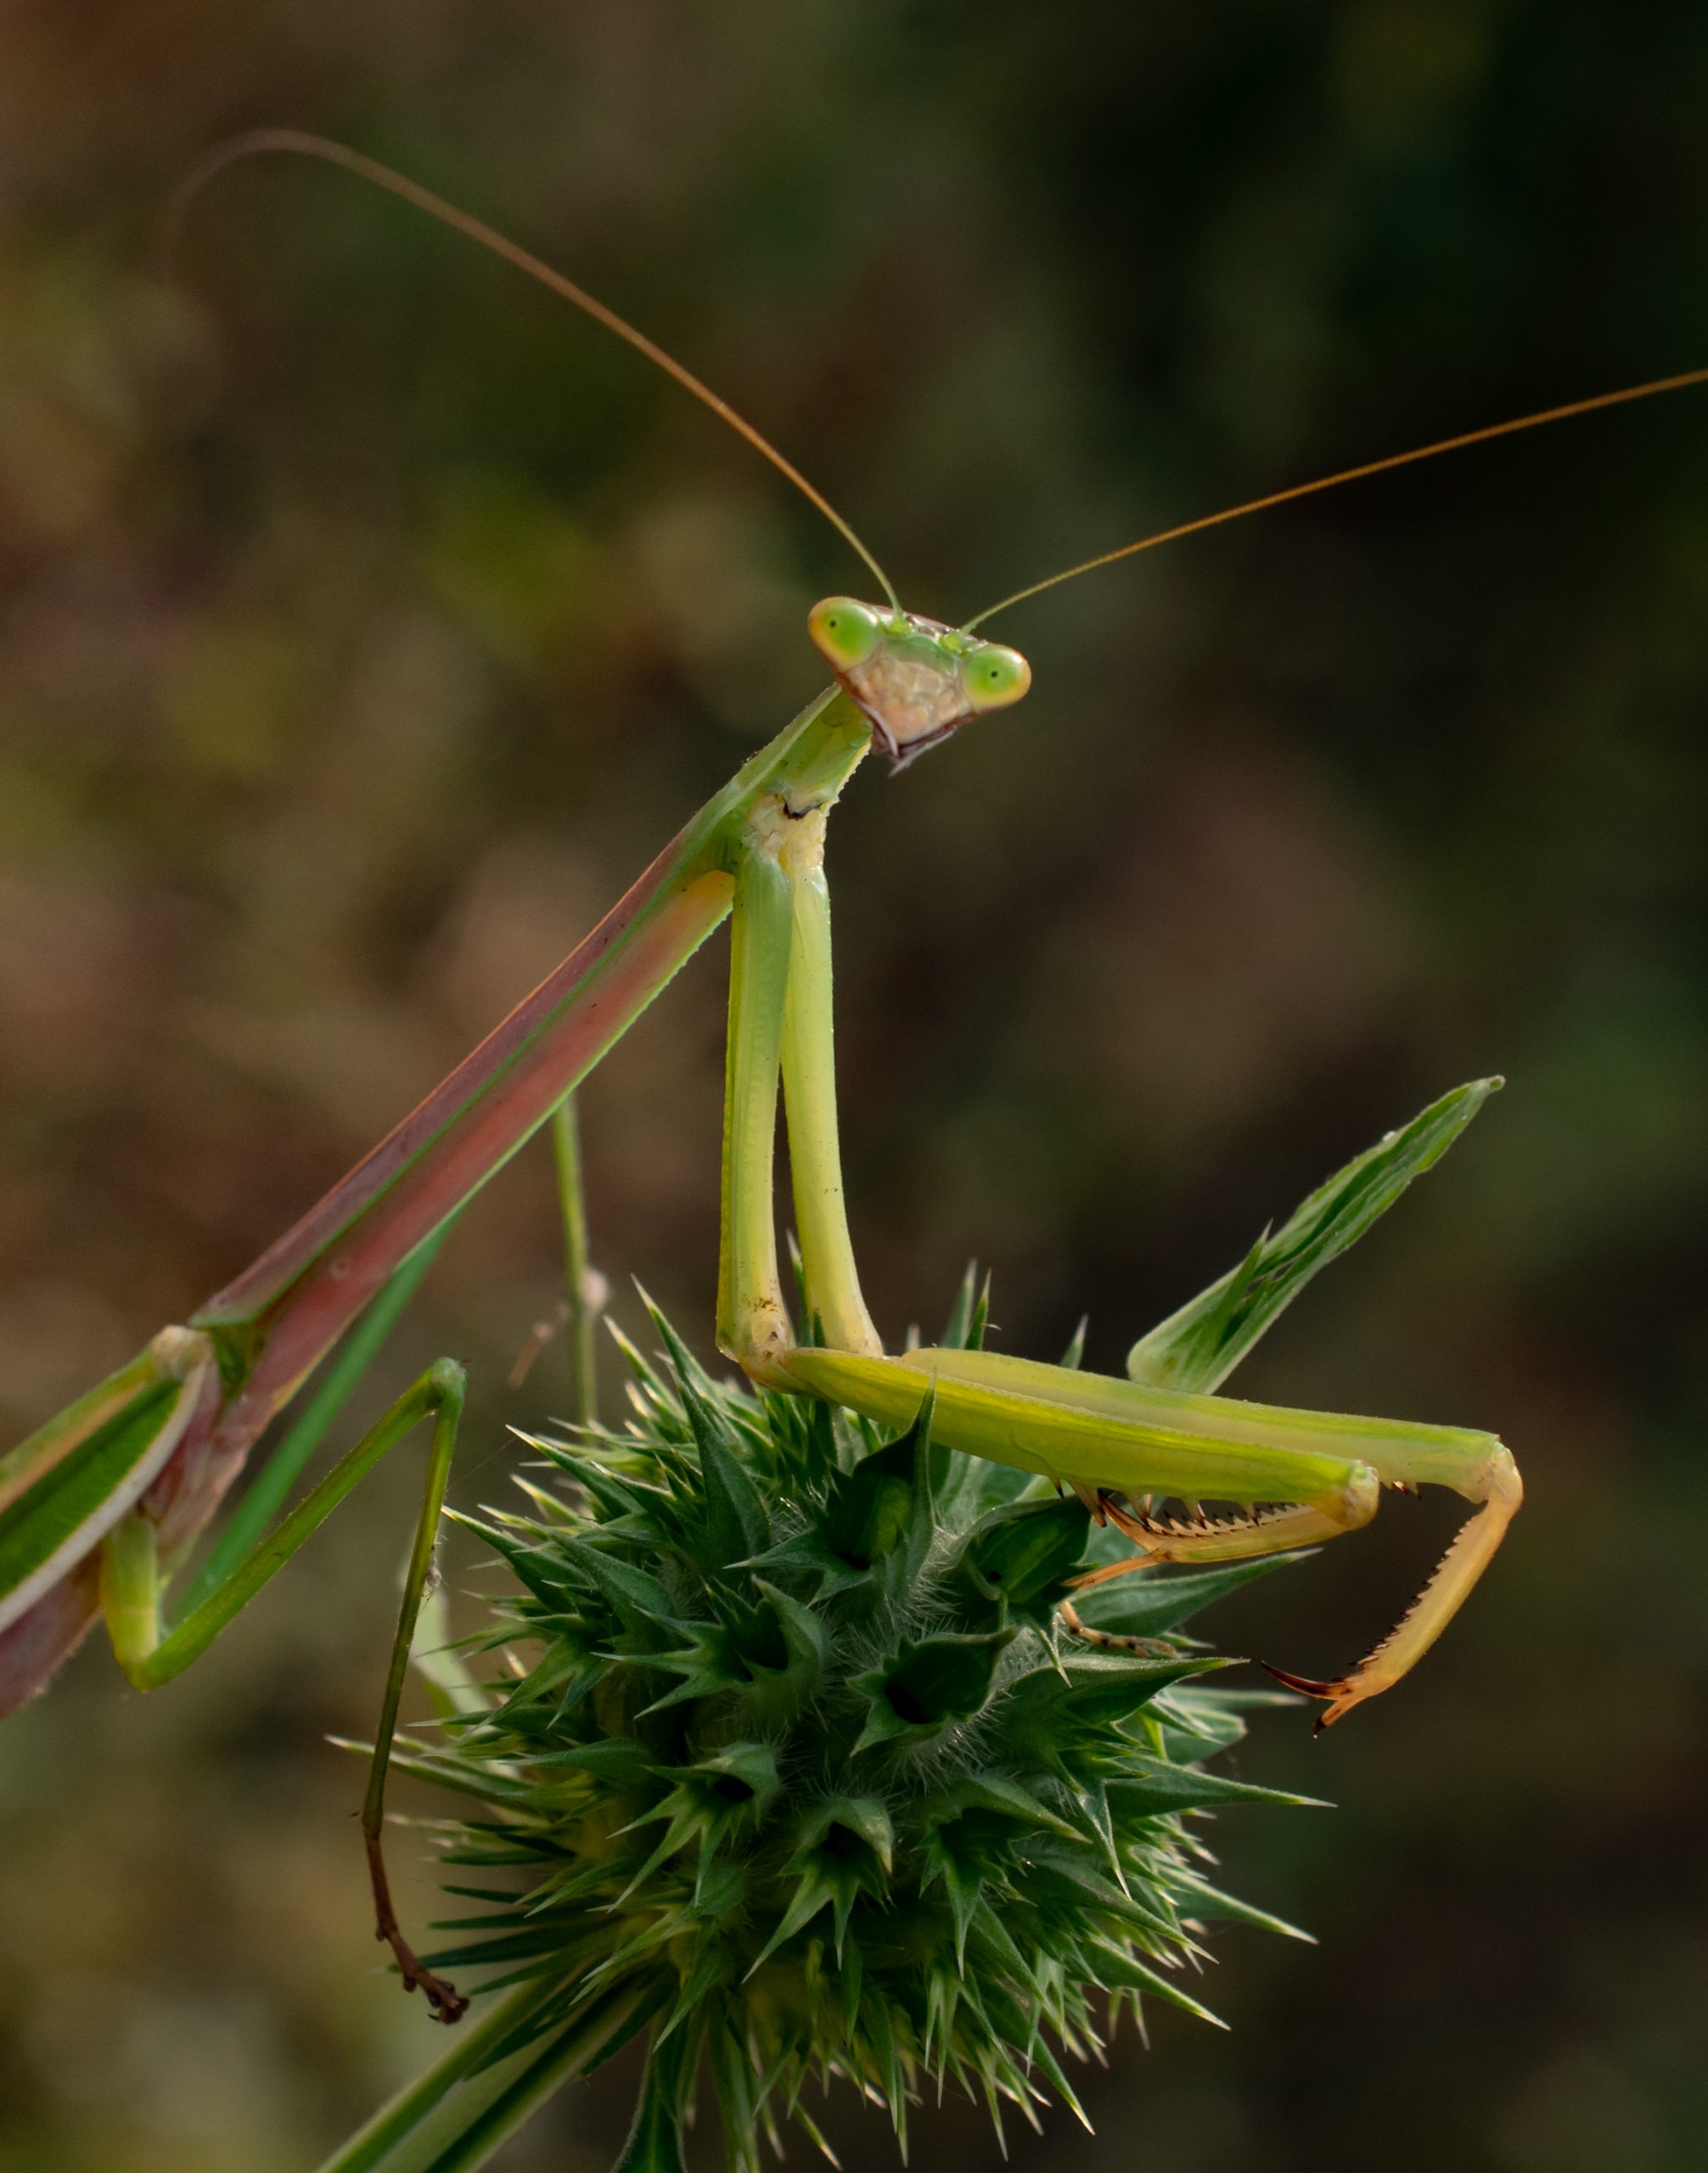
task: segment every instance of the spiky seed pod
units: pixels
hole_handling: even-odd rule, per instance
[[[435,1967],[490,1970],[486,1990],[530,1983],[539,1994],[503,2052],[603,2007],[622,2019],[611,2044],[651,2024],[649,2079],[625,2167],[668,2167],[702,2052],[716,2088],[731,2165],[748,2173],[780,2107],[817,2134],[799,2102],[806,2081],[840,2075],[886,2104],[899,2134],[920,2082],[952,2080],[1034,2119],[1047,2083],[1079,2110],[1058,2054],[1092,2052],[1121,2007],[1153,1995],[1214,2020],[1179,1983],[1211,1917],[1232,1915],[1289,1929],[1216,1889],[1196,1815],[1231,1802],[1299,1800],[1212,1775],[1202,1761],[1240,1738],[1244,1697],[1203,1683],[1221,1662],[1179,1633],[1188,1617],[1256,1568],[1126,1580],[1098,1614],[1143,1648],[1095,1652],[1062,1632],[1053,1614],[1071,1571],[1104,1543],[1077,1501],[1022,1489],[1022,1475],[933,1446],[928,1411],[897,1440],[829,1406],[711,1379],[655,1313],[668,1362],[661,1371],[626,1345],[636,1417],[621,1435],[594,1428],[531,1444],[564,1485],[527,1487],[532,1513],[477,1520],[519,1584],[494,1637],[516,1670],[485,1709],[448,1717],[438,1746],[412,1745],[403,1761],[486,1805],[451,1836],[447,1861],[497,1878],[452,1889],[480,1906],[444,1929],[475,1935],[432,1957]],[[964,1341],[980,1324],[962,1307],[950,1333]]]

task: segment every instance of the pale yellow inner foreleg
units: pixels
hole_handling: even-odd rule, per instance
[[[1318,1726],[1329,1727],[1362,1701],[1391,1687],[1412,1668],[1441,1634],[1494,1556],[1523,1498],[1522,1481],[1514,1458],[1503,1445],[1492,1440],[1483,1451],[1374,1454],[1372,1458],[1385,1482],[1400,1487],[1430,1483],[1447,1485],[1477,1506],[1477,1513],[1461,1528],[1424,1589],[1398,1625],[1346,1676],[1321,1683],[1271,1669],[1284,1684],[1327,1701]]]

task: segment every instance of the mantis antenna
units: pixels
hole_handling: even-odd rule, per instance
[[[632,324],[563,274],[485,222],[387,166],[331,139],[289,128],[249,131],[214,147],[189,170],[174,192],[161,217],[156,237],[156,257],[170,264],[188,205],[205,184],[225,168],[245,158],[274,152],[301,155],[343,168],[409,204],[520,269],[608,329],[671,377],[758,452],[830,523],[874,574],[896,613],[902,609],[897,594],[876,559],[850,525],[801,472],[750,423],[679,362]]]
[[[964,631],[969,631],[1016,604],[1093,570],[1216,525],[1362,479],[1510,435],[1666,392],[1708,383],[1708,368],[1700,368],[1563,404],[1357,465],[1264,495],[1225,509],[1180,524],[1092,558],[1018,591],[964,622]]]

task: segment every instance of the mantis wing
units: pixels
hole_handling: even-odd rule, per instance
[[[25,1617],[128,1513],[176,1452],[216,1383],[215,1353],[206,1336],[174,1327],[162,1331],[136,1359],[12,1451],[0,1465],[0,1632]]]

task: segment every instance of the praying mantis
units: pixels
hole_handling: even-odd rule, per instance
[[[188,1666],[391,1448],[424,1426],[430,1432],[428,1468],[362,1814],[380,1936],[441,2019],[456,2020],[467,2002],[413,1956],[390,1906],[381,1843],[388,1756],[464,1400],[463,1368],[435,1362],[294,1508],[279,1516],[298,1476],[468,1201],[542,1126],[727,917],[732,935],[716,1328],[719,1348],[766,1387],[829,1398],[885,1427],[913,1424],[929,1395],[933,1431],[951,1447],[1008,1463],[1079,1492],[1133,1547],[1087,1574],[1087,1585],[1149,1564],[1221,1561],[1295,1548],[1367,1524],[1385,1487],[1447,1486],[1474,1510],[1414,1609],[1372,1654],[1329,1683],[1281,1675],[1335,1720],[1402,1677],[1440,1635],[1496,1552],[1522,1497],[1511,1454],[1488,1433],[1239,1402],[1170,1373],[1147,1338],[1119,1378],[974,1350],[885,1350],[862,1299],[844,1204],[834,1081],[826,818],[874,747],[896,768],[1025,696],[1031,671],[1019,652],[979,636],[983,621],[1059,582],[1243,513],[1511,431],[1708,379],[1698,370],[1468,433],[1192,521],[1057,573],[957,628],[907,614],[859,537],[781,454],[675,360],[581,289],[445,201],[340,145],[276,131],[227,145],[190,177],[181,200],[231,158],[272,149],[328,159],[402,196],[536,276],[670,374],[750,442],[830,520],[878,581],[881,603],[836,596],[815,607],[807,632],[833,682],[699,811],[587,938],[351,1172],[235,1280],[0,1460],[0,1713],[34,1694],[98,1618],[130,1682],[154,1688]],[[187,1557],[256,1444],[329,1360],[329,1369],[203,1564],[179,1584]],[[808,1335],[799,1335],[784,1295],[775,1228],[775,1139],[779,1094],[786,1120]]]

